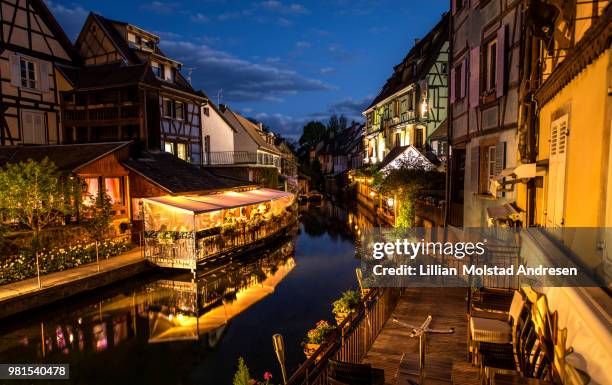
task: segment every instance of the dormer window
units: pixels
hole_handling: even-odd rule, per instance
[[[153,71],[156,77],[162,80],[165,80],[165,67],[164,65],[159,63],[153,62],[151,65]]]

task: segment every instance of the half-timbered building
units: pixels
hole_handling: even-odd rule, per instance
[[[521,37],[523,25],[522,0],[495,1],[451,0],[451,23],[452,32],[450,74],[450,113],[449,124],[451,143],[449,213],[449,223],[458,226],[478,227],[487,225],[498,208],[507,207],[515,202],[515,191],[498,191],[492,182],[503,175],[506,168],[516,167],[517,128],[519,101],[518,93],[521,62]]]
[[[418,40],[399,65],[395,66],[393,75],[389,78],[378,95],[363,113],[366,123],[364,132],[365,162],[371,164],[379,164],[392,149],[411,145],[423,151],[427,151],[427,139],[447,117],[448,101],[448,53],[449,49],[448,34],[448,14],[444,14],[435,27],[422,39]]]
[[[62,93],[62,106],[64,113],[64,143],[131,140],[144,149],[151,151],[164,151],[195,164],[202,164],[202,131],[200,110],[206,98],[195,91],[181,73],[182,64],[165,55],[159,48],[159,37],[128,23],[110,20],[92,12],[87,19],[74,46],[84,64],[83,68],[76,69],[67,67],[63,69],[72,86],[72,90]]]
[[[59,92],[66,84],[61,75],[55,70],[58,64],[73,65],[78,59],[74,52],[72,44],[42,0],[0,0],[0,75],[1,79],[0,98],[0,145],[33,145],[56,144],[61,142],[61,133]]]

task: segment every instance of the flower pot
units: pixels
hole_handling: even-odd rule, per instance
[[[304,345],[304,353],[308,359],[319,349],[321,345],[319,344],[307,343],[305,344]]]
[[[336,313],[334,314],[337,325],[339,325],[343,322],[345,318],[347,318],[350,313],[348,312],[344,312],[340,313]]]

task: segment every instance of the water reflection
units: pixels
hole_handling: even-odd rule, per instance
[[[319,206],[301,207],[299,232],[297,236],[271,246],[266,253],[238,259],[233,263],[220,266],[211,266],[197,275],[166,273],[154,277],[134,279],[108,289],[100,290],[0,323],[0,362],[33,363],[70,363],[72,384],[230,384],[238,357],[244,357],[254,374],[271,371],[278,380],[280,376],[271,341],[272,334],[280,333],[285,337],[287,366],[291,372],[305,359],[300,344],[309,328],[322,318],[332,321],[331,304],[345,289],[356,288],[355,269],[360,263],[355,257],[355,246],[360,230],[374,224],[365,214],[324,201]]]
[[[153,343],[186,340],[206,340],[209,347],[215,347],[219,342],[228,323],[236,316],[274,292],[275,288],[295,267],[295,261],[293,257],[293,242],[288,242],[279,248],[271,255],[252,263],[241,265],[234,264],[202,274],[194,280],[188,281],[178,279],[174,280],[159,280],[146,286],[144,300],[145,306],[148,310],[149,328],[149,342]]]

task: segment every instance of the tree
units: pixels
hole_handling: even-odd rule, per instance
[[[91,197],[93,200],[91,205],[86,207],[85,212],[86,219],[85,226],[90,236],[97,241],[101,241],[107,236],[111,229],[111,225],[113,216],[112,205],[111,199],[105,191],[101,191],[96,197]]]
[[[80,198],[78,182],[74,179],[68,178],[62,178],[54,163],[47,158],[40,162],[30,160],[16,164],[8,164],[0,172],[0,209],[7,214],[9,218],[27,227],[33,231],[32,245],[34,249],[40,247],[40,234],[49,225],[63,221],[66,216],[73,214],[76,203]]]
[[[234,375],[233,381],[233,385],[251,385],[251,379],[250,375],[249,370],[243,358],[239,357],[238,365],[238,369]]]
[[[327,129],[325,125],[318,121],[311,121],[305,125],[303,129],[303,133],[299,140],[299,145],[308,150],[315,147],[314,146],[318,143],[326,138],[327,133]]]
[[[445,174],[418,163],[411,159],[402,160],[400,167],[392,169],[383,177],[380,172],[375,176],[375,180],[381,178],[379,185],[382,193],[390,195],[393,194],[397,196],[399,208],[397,218],[396,227],[401,228],[415,227],[416,215],[415,204],[419,194],[426,190],[438,190],[444,188]]]
[[[327,128],[328,137],[332,137],[339,134],[347,128],[348,122],[347,118],[343,114],[339,117],[335,114],[331,115]]]

